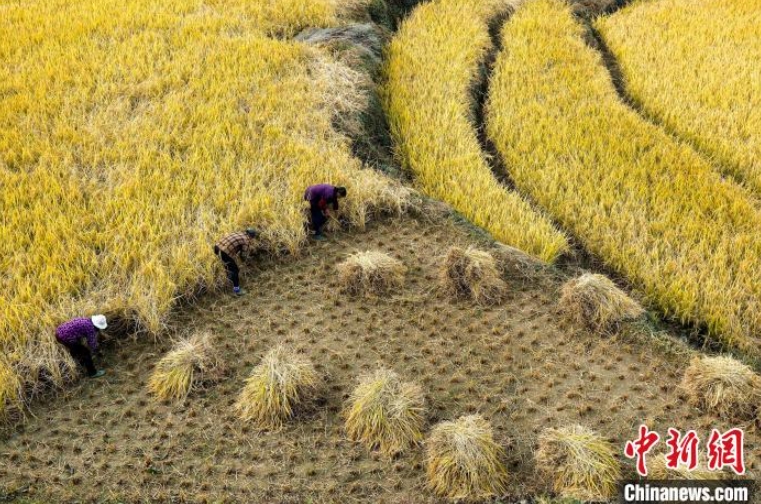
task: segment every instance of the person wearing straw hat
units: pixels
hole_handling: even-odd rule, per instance
[[[76,318],[62,324],[56,329],[56,338],[59,343],[66,347],[73,359],[85,368],[89,377],[96,378],[103,376],[106,372],[103,370],[97,370],[93,361],[92,354],[97,348],[97,337],[99,332],[107,328],[107,321],[105,315],[99,314],[88,318]],[[87,340],[87,346],[82,343],[83,339]]]
[[[239,279],[239,268],[234,258],[243,252],[249,252],[252,246],[253,240],[257,238],[259,234],[257,230],[253,228],[249,228],[242,232],[236,232],[224,237],[214,245],[214,253],[220,258],[224,265],[227,273],[228,279],[233,283],[233,294],[239,296],[245,294],[245,291],[240,288]]]

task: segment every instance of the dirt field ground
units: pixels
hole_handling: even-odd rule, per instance
[[[688,407],[676,388],[691,352],[684,344],[638,330],[611,339],[595,336],[564,322],[557,309],[561,278],[554,274],[507,270],[510,296],[501,306],[486,308],[447,299],[436,290],[437,266],[449,246],[478,243],[480,239],[465,227],[444,218],[426,222],[409,218],[372,227],[363,233],[337,234],[307,250],[302,258],[259,263],[244,273],[249,296],[237,299],[224,294],[210,294],[175,317],[170,333],[199,329],[211,330],[229,366],[225,380],[179,405],[160,404],[145,391],[152,366],[170,346],[169,340],[112,343],[106,361],[107,377],[94,381],[83,380],[56,399],[33,407],[29,420],[0,439],[0,501],[39,502],[214,502],[321,503],[334,502],[425,503],[438,501],[425,489],[422,449],[390,461],[344,439],[340,411],[358,376],[383,364],[421,385],[427,394],[429,424],[478,411],[492,422],[499,440],[508,447],[511,490],[507,500],[549,492],[549,485],[536,473],[531,457],[539,430],[578,422],[610,437],[620,452],[643,420],[663,435],[668,427],[695,428],[703,437],[711,427],[730,427]],[[231,409],[245,378],[262,355],[278,343],[290,344],[313,360],[326,379],[317,401],[281,431],[260,433],[240,423]],[[349,298],[337,292],[333,267],[348,253],[370,249],[388,252],[410,267],[404,290],[384,298]],[[758,433],[752,430],[746,443],[748,470],[758,472]],[[633,466],[625,460],[628,475]]]

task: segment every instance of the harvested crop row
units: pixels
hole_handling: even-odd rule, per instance
[[[177,298],[214,282],[218,266],[210,247],[218,235],[252,223],[264,229],[264,239],[274,249],[296,250],[304,239],[302,197],[307,182],[329,182],[349,186],[346,215],[359,226],[376,209],[394,206],[400,193],[374,172],[362,170],[345,141],[330,127],[334,112],[342,110],[345,91],[333,88],[338,64],[303,44],[265,37],[274,24],[296,28],[299,24],[333,22],[334,15],[277,19],[280,2],[230,2],[219,0],[204,4],[189,0],[117,2],[69,0],[4,4],[0,24],[0,142],[0,350],[0,407],[19,398],[17,376],[33,384],[43,370],[59,383],[64,355],[54,342],[53,328],[66,318],[95,311],[134,319],[145,329],[158,332]],[[328,12],[337,2],[301,2]]]
[[[474,105],[471,91],[491,44],[488,31],[488,21],[511,6],[506,0],[435,0],[418,8],[404,23],[388,50],[386,72],[385,106],[400,159],[417,179],[418,184],[430,195],[447,202],[473,222],[489,231],[494,238],[550,262],[567,249],[566,239],[544,216],[536,212],[519,194],[507,190],[497,181],[486,162],[473,125],[471,111]]]
[[[575,21],[568,7],[558,0],[530,0],[502,30],[504,48],[497,61],[487,108],[488,132],[503,157],[517,185],[578,236],[585,246],[627,277],[670,316],[702,324],[727,343],[758,356],[761,321],[761,216],[754,208],[747,192],[733,183],[723,180],[694,150],[676,143],[660,129],[644,121],[619,100],[598,54],[583,42],[583,28]]]
[[[639,1],[610,17],[600,18],[596,24],[607,44],[619,62],[630,94],[647,113],[662,122],[668,129],[689,140],[702,151],[716,158],[727,172],[745,183],[757,193],[761,195],[761,109],[757,106],[761,100],[761,0],[663,0],[658,2]]]

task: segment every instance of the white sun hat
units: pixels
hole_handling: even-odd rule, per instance
[[[107,328],[107,320],[105,316],[101,314],[97,314],[99,315],[94,315],[90,318],[95,327],[101,330],[103,330]]]

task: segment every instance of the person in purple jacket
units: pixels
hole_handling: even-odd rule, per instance
[[[334,212],[339,209],[338,199],[346,197],[347,191],[345,187],[338,187],[328,184],[316,184],[308,187],[305,192],[304,199],[310,203],[310,208],[311,224],[315,234],[315,239],[323,241],[322,228],[327,221],[327,217],[326,213],[331,206]]]
[[[89,377],[95,378],[103,376],[106,372],[103,370],[97,370],[93,362],[92,354],[97,348],[97,337],[100,331],[106,329],[107,325],[107,321],[105,315],[95,315],[90,318],[76,318],[62,324],[56,329],[56,338],[59,343],[66,347],[72,357],[86,369]],[[82,339],[87,339],[87,347],[82,343]]]

